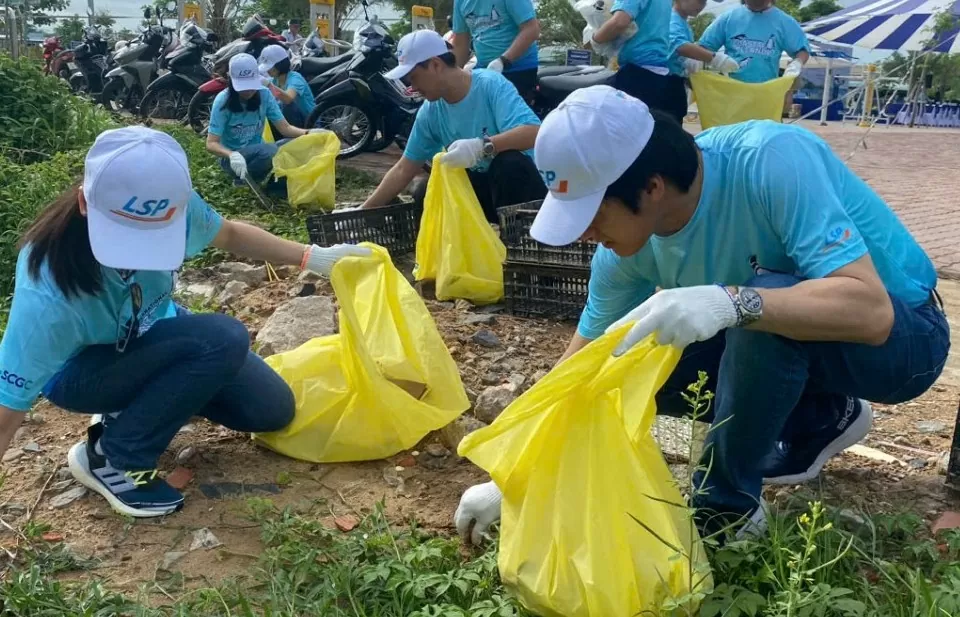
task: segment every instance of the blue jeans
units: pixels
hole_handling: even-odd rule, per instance
[[[46,397],[59,407],[73,412],[112,414],[106,422],[101,446],[113,467],[128,470],[152,469],[179,429],[196,414],[239,432],[267,432],[281,429],[293,419],[295,408],[294,396],[285,382],[257,356],[249,351],[249,334],[243,323],[223,314],[185,315],[159,320],[147,332],[131,341],[123,353],[117,352],[114,344],[89,346],[69,361],[61,371]]]
[[[283,139],[273,143],[261,143],[249,145],[237,150],[244,158],[247,164],[248,179],[256,183],[261,183],[272,174],[273,166],[273,159],[279,148],[291,139]],[[286,194],[286,178],[282,178],[271,181],[267,187],[268,192],[282,196]],[[220,158],[220,167],[232,178],[235,184],[243,183],[231,170],[229,158]]]
[[[708,493],[696,499],[695,506],[742,516],[757,507],[762,484],[761,463],[779,440],[796,443],[835,426],[848,396],[891,405],[910,400],[925,392],[941,373],[950,347],[948,323],[941,309],[932,303],[913,308],[891,296],[895,314],[894,324],[888,340],[881,346],[836,342],[801,342],[773,334],[744,329],[730,329],[709,340],[686,347],[677,368],[657,396],[658,412],[680,418],[691,411],[680,395],[688,385],[696,381],[699,370],[709,374],[708,388],[715,393],[712,417],[704,418],[716,426],[708,435],[701,466],[713,465],[704,482],[704,473],[695,474],[694,482]],[[745,284],[757,288],[784,288],[800,282],[797,277],[781,274],[763,274]]]

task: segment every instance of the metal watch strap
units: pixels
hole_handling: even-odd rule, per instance
[[[726,292],[732,303],[736,312],[737,318],[736,326],[741,327],[752,324],[761,318],[762,310],[762,300],[758,293],[751,288],[736,288],[736,294],[723,284],[719,286]],[[755,309],[744,304],[744,299],[740,296],[748,291],[751,296],[756,295],[758,305]]]

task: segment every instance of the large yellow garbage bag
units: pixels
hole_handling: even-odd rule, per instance
[[[264,143],[273,143],[275,142],[269,122],[265,122],[262,137]]]
[[[715,126],[732,124],[755,119],[767,119],[781,121],[785,96],[795,81],[796,77],[782,77],[760,83],[745,83],[710,71],[700,71],[690,75],[690,81],[698,108],[701,126],[705,129]]]
[[[265,361],[292,387],[296,400],[296,413],[292,423],[281,431],[256,435],[258,440],[273,450],[292,457],[313,462],[338,462],[385,458],[414,445],[429,432],[447,425],[470,406],[457,368],[421,298],[392,263],[385,248],[364,243],[374,251],[373,257],[350,257],[340,260],[334,267],[330,278],[340,306],[339,316],[340,334],[314,339],[294,350],[269,357]]]
[[[465,170],[450,168],[440,162],[441,153],[434,157],[424,202],[424,208],[416,245],[415,280],[436,280],[436,297],[440,300],[462,298],[478,304],[487,304],[499,301],[503,296],[503,272],[502,265],[506,258],[506,249],[486,219]]]
[[[318,133],[311,133],[292,140],[281,146],[273,160],[273,172],[278,177],[288,177],[287,186],[288,200],[291,205],[311,205],[327,210],[333,210],[335,203],[335,163],[340,147],[340,141],[331,130]]]
[[[685,509],[678,505],[684,503],[650,430],[656,416],[655,396],[681,357],[677,348],[656,345],[651,336],[619,359],[610,356],[627,328],[600,338],[563,363],[507,408],[492,425],[466,436],[457,450],[489,473],[503,493],[499,562],[500,576],[529,610],[543,617],[626,617],[641,614],[658,615],[664,598],[681,598],[692,589],[708,590],[712,584],[703,550]],[[692,559],[680,557],[666,543],[682,548]],[[635,516],[661,539],[630,518]]]

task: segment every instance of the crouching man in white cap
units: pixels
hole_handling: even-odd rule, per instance
[[[650,334],[684,350],[678,368],[657,396],[658,410],[672,416],[690,412],[680,394],[704,370],[709,376],[709,389],[715,393],[712,422],[701,465],[710,471],[694,475],[699,526],[709,534],[737,520],[747,520],[754,531],[765,521],[760,492],[763,484],[795,484],[815,478],[830,458],[864,438],[873,424],[869,401],[893,404],[913,399],[928,389],[941,373],[950,346],[948,325],[935,290],[937,279],[932,262],[883,200],[842,162],[820,138],[800,127],[761,120],[714,128],[691,138],[676,122],[623,93],[601,85],[575,92],[545,120],[536,142],[535,159],[551,190],[531,229],[531,236],[549,245],[563,245],[582,238],[600,243],[592,264],[588,301],[575,334],[561,362],[607,331],[624,323],[635,324],[614,354],[619,355]],[[466,491],[455,518],[462,534],[473,525],[475,540],[499,514],[499,492],[491,482]]]
[[[173,302],[174,274],[184,260],[211,246],[252,260],[295,265],[327,276],[336,261],[344,256],[369,254],[369,249],[343,245],[322,249],[281,239],[255,227],[225,220],[193,191],[185,152],[169,135],[140,126],[102,132],[86,156],[84,177],[43,210],[23,237],[17,264],[13,303],[0,347],[0,453],[4,452],[39,393],[64,410],[102,416],[88,430],[87,439],[74,445],[68,453],[69,470],[80,483],[104,497],[114,510],[131,517],[156,517],[174,512],[184,504],[182,495],[157,474],[157,460],[181,427],[196,415],[242,432],[266,432],[282,429],[294,418],[294,396],[285,382],[249,349],[249,334],[243,324],[224,313],[191,314]]]
[[[498,207],[542,199],[547,191],[533,161],[533,148],[540,122],[509,81],[498,72],[486,69],[469,71],[459,68],[453,52],[439,34],[431,30],[420,30],[402,37],[398,45],[399,65],[385,75],[390,79],[398,79],[419,92],[426,100],[419,110],[402,158],[394,165],[361,208],[373,208],[389,204],[440,151],[447,150],[442,160],[445,165],[466,169],[477,197],[488,220],[496,223]],[[422,200],[426,184],[413,194],[416,200]]]

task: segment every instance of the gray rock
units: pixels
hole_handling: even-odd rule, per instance
[[[467,435],[475,431],[486,427],[487,425],[472,416],[464,414],[446,426],[441,429],[439,433],[441,441],[445,447],[455,453],[461,440]]]
[[[838,516],[843,520],[849,523],[857,525],[865,525],[866,521],[863,517],[854,511],[849,509],[843,509],[838,512]]]
[[[521,390],[527,382],[527,377],[521,373],[512,373],[508,378],[508,382],[515,387],[516,390]]]
[[[911,469],[918,470],[923,469],[927,466],[927,462],[924,460],[915,458],[909,460],[908,464]]]
[[[535,372],[532,378],[534,383],[538,382],[548,375],[548,370],[542,370],[542,369]]]
[[[266,266],[262,265],[256,266],[239,262],[226,262],[217,266],[217,270],[220,274],[225,276],[231,281],[242,282],[254,288],[264,282],[267,278]]]
[[[212,300],[216,294],[217,288],[214,283],[205,281],[199,281],[184,285],[180,290],[183,295],[204,300]]]
[[[468,314],[463,318],[462,323],[466,325],[477,325],[482,324],[487,325],[494,324],[496,320],[495,314]]]
[[[196,428],[193,424],[187,424],[183,426],[178,430],[178,433],[191,433],[195,432]]]
[[[227,283],[222,291],[217,298],[216,302],[221,305],[231,305],[244,296],[251,287],[246,283],[241,281],[234,280]]]
[[[935,463],[937,472],[940,475],[946,475],[949,466],[950,456],[950,452],[944,452],[940,454]]]
[[[478,397],[475,405],[474,412],[478,419],[487,423],[491,423],[499,416],[501,412],[515,400],[517,396],[516,389],[512,383],[499,386],[494,386],[486,388]]]
[[[179,451],[176,457],[177,464],[184,465],[194,458],[197,453],[196,448],[192,446],[186,446]]]
[[[172,551],[164,554],[163,560],[160,569],[167,571],[177,562],[189,553],[182,551]]]
[[[8,515],[14,517],[20,516],[26,513],[28,509],[26,505],[18,503],[9,503],[0,508],[3,513]]]
[[[74,479],[68,479],[66,480],[62,480],[54,483],[47,489],[51,492],[59,493],[67,489],[74,483]]]
[[[42,448],[38,443],[34,442],[30,442],[23,446],[22,448],[23,452],[38,453],[42,452]]]
[[[332,298],[324,296],[310,296],[290,300],[278,308],[262,327],[256,338],[260,355],[267,356],[294,349],[314,338],[336,333],[336,309]]]
[[[20,426],[15,432],[12,442],[17,442],[27,438],[29,434],[29,428],[26,426]]]
[[[24,421],[31,424],[37,424],[35,425],[43,424],[45,421],[44,417],[39,413],[34,412],[27,415]]]
[[[931,434],[943,432],[947,429],[947,425],[942,422],[934,420],[924,420],[916,423],[916,427],[919,432],[925,434]]]
[[[18,448],[12,448],[7,450],[4,454],[1,461],[7,463],[14,462],[20,459],[24,454],[22,450]]]
[[[425,448],[425,452],[430,456],[440,458],[448,456],[450,452],[447,448],[439,444],[433,443],[435,444],[430,444]]]
[[[297,276],[297,281],[301,283],[315,283],[320,281],[323,279],[320,275],[308,270],[304,270]]]
[[[487,373],[481,376],[481,382],[485,385],[496,385],[500,384],[502,380],[499,376],[494,373]]]
[[[189,550],[194,551],[200,549],[210,549],[218,547],[222,545],[218,538],[207,528],[202,528],[194,532],[192,541]]]
[[[471,337],[471,341],[484,347],[493,348],[499,347],[501,344],[499,337],[491,331],[486,329],[482,329],[478,331]]]
[[[57,470],[55,476],[56,480],[61,481],[71,479],[73,479],[73,476],[68,466],[64,466]]]
[[[403,480],[399,475],[396,467],[392,465],[389,465],[383,469],[382,474],[384,480],[387,485],[391,487],[398,488],[403,484]]]
[[[50,502],[50,508],[59,509],[65,508],[83,497],[87,494],[87,489],[81,485],[70,489],[52,498]]]

